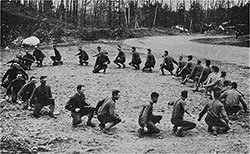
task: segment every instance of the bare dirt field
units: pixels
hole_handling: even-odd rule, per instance
[[[249,107],[250,92],[249,87],[249,57],[250,53],[249,48],[222,45],[200,44],[189,40],[205,37],[210,38],[214,37],[200,36],[173,36],[149,37],[116,41],[101,40],[93,43],[87,43],[81,44],[90,57],[90,66],[79,66],[78,58],[73,55],[78,54],[77,46],[60,46],[58,47],[63,57],[64,64],[60,66],[51,66],[52,62],[48,57],[54,54],[51,46],[43,49],[46,55],[45,66],[41,68],[35,66],[27,74],[37,76],[48,75],[47,84],[51,86],[53,95],[56,102],[56,110],[60,112],[57,119],[52,119],[45,115],[38,119],[33,118],[30,111],[22,110],[21,106],[1,101],[1,152],[12,153],[28,152],[37,153],[72,153],[76,154],[81,153],[249,153],[249,133],[250,125],[248,116],[241,116],[242,119],[235,121],[231,121],[231,130],[226,134],[222,134],[218,136],[213,136],[207,133],[207,126],[204,121],[197,122],[198,114],[209,99],[202,93],[192,93],[191,88],[192,84],[181,85],[179,80],[173,79],[170,75],[164,76],[160,76],[159,66],[162,60],[161,56],[164,50],[168,50],[173,57],[177,60],[180,55],[186,56],[191,54],[197,58],[201,59],[204,65],[204,59],[208,59],[212,60],[212,65],[218,65],[220,69],[227,72],[227,78],[238,83],[239,87],[238,89],[244,93]],[[86,117],[83,117],[84,121],[78,128],[71,128],[71,121],[70,112],[64,109],[64,107],[69,98],[75,94],[77,84],[84,84],[86,87],[86,100],[94,107],[99,100],[111,95],[112,88],[121,90],[121,96],[117,103],[117,112],[124,121],[112,129],[113,135],[103,134],[98,127],[92,128],[86,126]],[[146,49],[150,47],[156,58],[157,62],[153,73],[144,73],[141,71],[136,71],[129,67],[125,69],[117,69],[114,63],[110,64],[106,74],[101,73],[97,74],[92,73],[95,58],[91,57],[97,52],[96,47],[100,45],[104,50],[109,52],[109,58],[113,61],[117,53],[116,45],[120,43],[127,57],[126,65],[131,59],[131,47],[135,46],[140,54],[144,65],[146,57]],[[188,107],[196,119],[193,119],[185,114],[186,119],[196,122],[197,126],[194,130],[186,132],[184,138],[178,138],[172,134],[172,125],[170,121],[172,107],[168,106],[167,102],[178,99],[180,92],[185,89],[189,90]],[[155,136],[139,138],[136,131],[139,127],[137,122],[140,110],[142,105],[150,102],[150,94],[154,91],[160,93],[159,101],[154,107],[154,113],[159,114],[163,116],[161,123],[156,125],[161,129],[160,135]],[[18,51],[14,50],[16,52],[5,51],[1,51],[1,77],[9,66],[4,63],[13,57]],[[1,88],[1,100],[4,96],[4,89]],[[94,117],[93,122],[98,125],[98,120]]]

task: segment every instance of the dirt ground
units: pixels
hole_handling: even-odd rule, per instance
[[[37,76],[48,75],[47,84],[51,86],[53,95],[56,102],[56,110],[60,112],[57,119],[51,119],[46,114],[37,120],[31,116],[31,111],[23,111],[20,105],[7,103],[6,101],[1,101],[1,152],[12,153],[72,153],[76,154],[81,153],[249,153],[249,117],[242,115],[238,121],[231,121],[231,130],[226,134],[222,134],[217,136],[213,136],[206,132],[207,128],[203,118],[201,122],[197,121],[198,115],[204,105],[210,100],[202,93],[193,93],[191,90],[192,82],[182,86],[179,80],[173,78],[169,75],[165,76],[160,76],[159,66],[162,60],[161,56],[164,50],[168,50],[173,57],[178,61],[178,56],[182,55],[186,56],[191,54],[200,59],[204,65],[204,59],[212,59],[212,65],[218,65],[220,69],[226,71],[229,79],[238,83],[239,87],[238,89],[244,93],[249,107],[249,48],[222,45],[200,44],[189,40],[200,38],[205,36],[160,36],[156,37],[150,37],[117,41],[100,40],[93,43],[87,43],[81,44],[90,57],[90,65],[86,67],[78,65],[78,57],[73,56],[78,53],[77,46],[60,46],[58,47],[63,57],[64,64],[60,66],[51,66],[52,62],[49,58],[53,53],[52,46],[46,47],[43,50],[47,57],[44,62],[45,66],[41,68],[35,66],[27,74]],[[113,135],[102,134],[98,127],[92,128],[86,126],[86,117],[83,118],[83,122],[78,128],[71,128],[71,121],[70,112],[64,109],[64,107],[69,98],[75,94],[77,84],[84,84],[86,87],[86,100],[94,107],[98,101],[111,95],[112,89],[119,89],[121,92],[121,96],[116,105],[117,112],[124,121],[112,129]],[[156,58],[157,62],[153,73],[145,73],[134,70],[129,67],[125,69],[117,69],[114,63],[110,64],[106,74],[101,73],[97,74],[92,73],[95,58],[91,57],[97,52],[96,47],[100,45],[104,50],[109,52],[109,58],[113,61],[117,53],[116,45],[120,43],[127,57],[126,65],[131,59],[131,46],[135,46],[140,54],[144,65],[146,57],[146,49],[151,48]],[[180,92],[185,89],[189,90],[188,107],[196,119],[193,119],[185,114],[185,119],[197,122],[197,127],[193,130],[186,132],[184,138],[175,137],[172,133],[172,125],[170,121],[172,107],[167,105],[168,102],[178,99]],[[139,127],[137,121],[140,110],[142,105],[148,103],[150,99],[150,94],[154,91],[160,93],[159,101],[154,107],[154,114],[159,114],[163,116],[161,123],[156,125],[161,129],[160,135],[140,138],[137,135],[136,131]],[[1,77],[9,66],[4,63],[10,59],[18,52],[1,51]],[[1,89],[1,100],[4,96],[4,89]],[[98,125],[98,120],[94,117],[93,122]]]

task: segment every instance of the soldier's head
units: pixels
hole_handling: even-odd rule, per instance
[[[185,100],[187,97],[188,99],[188,91],[187,90],[183,90],[181,93],[181,97]]]
[[[29,50],[26,49],[25,52],[27,55],[29,52]]]
[[[55,45],[53,45],[53,49],[56,49],[58,47]]]
[[[231,86],[233,90],[234,89],[237,89],[237,83],[236,82],[232,82]]]
[[[179,56],[179,61],[183,60],[183,56]]]
[[[197,65],[200,65],[201,64],[201,60],[197,60]]]
[[[120,91],[118,90],[113,90],[112,93],[112,99],[114,100],[118,100],[120,96],[119,92],[120,94]]]
[[[40,79],[41,85],[46,85],[46,80],[47,76],[41,76]]]
[[[210,60],[206,60],[206,62],[205,60],[206,66],[210,66],[211,62]]]
[[[188,61],[191,61],[193,58],[193,56],[191,55],[188,56]]]
[[[231,82],[230,80],[226,80],[223,82],[224,86],[228,86],[232,83]]]
[[[101,47],[99,46],[98,45],[97,49],[100,53],[101,50]]]
[[[151,55],[151,49],[147,49],[149,55],[150,53]]]
[[[77,49],[82,50],[82,47],[80,46],[77,47],[79,48]]]
[[[83,85],[78,85],[77,88],[77,92],[80,94],[84,94],[85,88],[85,86]]]
[[[220,95],[220,91],[214,91],[213,94],[215,99],[219,99]]]
[[[225,71],[221,71],[221,77],[226,77],[226,72]]]
[[[217,66],[213,66],[211,67],[213,72],[218,73],[219,71],[219,67]]]
[[[168,51],[164,51],[164,55],[167,56],[168,56]]]
[[[152,92],[151,95],[151,99],[153,103],[157,103],[159,95],[157,92]]]
[[[132,52],[136,51],[136,48],[134,47],[132,47]]]

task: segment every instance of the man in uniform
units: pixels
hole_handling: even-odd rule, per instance
[[[115,111],[116,100],[117,101],[119,99],[120,95],[119,96],[120,91],[118,90],[113,90],[112,93],[112,97],[110,98],[105,99],[101,106],[99,108],[97,112],[97,117],[100,122],[99,127],[100,125],[101,131],[102,129],[104,133],[109,133],[110,129],[114,126],[121,122],[121,118],[119,116]]]
[[[211,66],[210,68],[211,61],[209,60],[207,60],[205,61],[206,65],[203,69],[199,79],[196,85],[196,89],[193,91],[199,91],[199,87],[201,83],[202,84],[205,80],[206,81],[209,75],[212,71],[211,70]]]
[[[210,102],[207,104],[199,115],[198,121],[200,121],[205,113],[207,113],[207,115],[205,119],[205,121],[208,125],[208,132],[212,133],[214,135],[218,135],[216,134],[220,131],[223,132],[227,132],[230,128],[228,124],[229,122],[229,120],[223,104],[219,101],[220,94],[217,90],[214,94],[214,100]]]
[[[179,73],[182,69],[187,63],[187,62],[183,60],[183,56],[179,56],[179,58],[178,67],[177,67],[175,75],[178,77],[177,73],[178,75]]]
[[[148,53],[145,65],[143,69],[141,70],[144,71],[147,69],[149,69],[149,72],[152,72],[152,68],[154,68],[156,62],[155,59],[154,55],[151,53],[151,49],[147,49]]]
[[[139,128],[138,132],[140,136],[144,134],[156,134],[160,132],[160,130],[154,125],[157,123],[162,119],[162,116],[160,115],[153,115],[153,104],[157,103],[159,95],[158,93],[154,92],[152,93],[151,94],[151,102],[150,100],[149,104],[143,106],[143,108],[140,113],[139,117],[139,121],[138,122],[141,128]]]
[[[168,70],[171,74],[172,75],[174,75],[172,71],[174,70],[174,64],[178,65],[178,63],[173,59],[174,58],[168,55],[169,54],[168,51],[164,51],[163,60],[162,65],[161,63],[160,68],[163,76],[164,74],[165,76],[164,69]]]
[[[185,79],[183,79],[185,80],[180,83],[184,84],[190,79],[191,79],[195,82],[198,82],[198,80],[202,72],[203,68],[203,66],[201,66],[201,61],[199,60],[197,60],[197,62],[195,66],[193,68],[191,72]]]
[[[131,66],[132,66],[137,70],[141,69],[140,68],[141,60],[139,53],[137,52],[135,47],[132,47],[132,59],[130,63],[128,64]]]
[[[226,91],[221,94],[220,99],[221,101],[221,99],[225,99],[225,101],[223,103],[225,107],[225,109],[228,115],[235,115],[241,108],[239,104],[240,102],[243,107],[245,112],[247,112],[247,106],[245,100],[244,100],[242,95],[237,89],[237,84],[236,82],[232,82],[231,87],[231,89]]]
[[[79,56],[79,64],[82,65],[83,65],[84,62],[87,67],[88,63],[87,61],[89,60],[89,57],[87,53],[85,52],[87,51],[82,50],[82,47],[80,46],[79,45],[78,50],[81,51],[77,54],[75,55],[78,56]]]
[[[121,46],[119,45],[118,44],[118,48],[117,48],[119,52],[116,58],[113,62],[117,65],[118,65],[119,69],[120,68],[122,67],[119,65],[119,63],[123,65],[123,69],[124,68],[126,67],[124,63],[125,63],[126,59],[125,53],[121,50]]]
[[[104,75],[106,72],[106,70],[108,66],[109,63],[110,65],[110,61],[108,56],[106,55],[109,53],[105,52],[101,52],[97,57],[94,67],[94,70],[91,72],[95,73],[99,73],[99,71],[103,69],[104,71]]]
[[[37,62],[37,66],[41,66],[39,67],[43,66],[42,61],[43,63],[43,58],[44,60],[45,56],[41,50],[36,47],[35,48],[35,49],[33,53],[33,55],[35,58]]]
[[[55,102],[53,98],[52,99],[51,87],[46,85],[46,80],[47,76],[41,76],[40,79],[40,83],[42,84],[34,89],[32,94],[29,100],[30,103],[33,99],[36,102],[35,107],[33,113],[34,117],[38,118],[39,116],[40,118],[40,112],[43,107],[49,105],[49,110],[50,108],[49,115],[50,117],[57,118],[54,115]]]
[[[61,64],[62,66],[63,62],[61,60],[61,55],[59,51],[58,50],[56,45],[53,45],[53,49],[54,49],[55,56],[53,56],[49,57],[53,60],[53,64],[51,65],[57,65]]]
[[[178,75],[180,75],[182,78],[183,81],[186,77],[186,76],[190,74],[194,66],[194,63],[192,62],[193,56],[191,55],[188,56],[188,61],[186,65],[181,69]]]
[[[87,115],[88,115],[88,119],[87,124],[88,126],[95,127],[95,126],[91,121],[93,117],[95,109],[94,107],[90,107],[85,101],[85,93],[84,95],[85,86],[83,85],[78,85],[77,88],[77,93],[73,96],[70,99],[67,103],[65,107],[67,110],[71,111],[71,115],[73,119],[72,126],[75,127],[82,122],[81,117]]]
[[[23,57],[24,61],[24,65],[26,66],[28,70],[31,70],[31,66],[32,64],[35,60],[32,54],[31,55],[27,49],[26,52],[26,53]]]
[[[31,78],[30,76],[30,81],[23,86],[18,93],[18,100],[22,100],[24,102],[24,106],[23,109],[32,109],[30,108],[34,106],[34,102],[33,99],[30,103],[29,100],[30,98],[32,93],[36,86],[36,84],[37,82],[35,77],[33,75]]]
[[[1,83],[2,81],[1,86],[3,86],[6,90],[11,82],[12,81],[17,78],[17,74],[19,73],[23,75],[26,78],[24,79],[28,79],[28,75],[25,71],[25,70],[20,67],[20,65],[19,65],[15,63],[11,65],[11,66],[6,72],[3,77],[1,81]],[[7,81],[4,80],[7,78]]]
[[[174,102],[170,102],[169,105],[173,105],[173,110],[172,115],[171,122],[174,126],[173,128],[173,132],[179,137],[183,137],[183,131],[194,129],[196,126],[196,124],[192,122],[184,120],[183,121],[184,113],[185,112],[190,115],[190,114],[185,107],[186,106],[186,102],[185,101],[188,96],[188,91],[185,90],[181,92],[181,98]],[[180,128],[178,130],[178,127],[182,127]]]
[[[21,74],[19,74],[18,73],[17,78],[12,81],[11,82],[7,89],[7,92],[5,92],[9,95],[11,95],[11,101],[14,103],[16,103],[17,99],[17,95],[19,91],[23,86],[25,84],[25,80],[23,79]]]

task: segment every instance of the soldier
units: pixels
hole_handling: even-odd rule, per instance
[[[199,79],[196,85],[196,89],[193,91],[199,91],[199,87],[201,83],[202,84],[205,80],[206,81],[209,75],[212,71],[211,70],[211,66],[210,68],[211,61],[209,60],[207,60],[205,61],[206,65],[203,69]]]
[[[195,82],[199,82],[198,81],[203,69],[203,66],[201,66],[201,61],[199,60],[197,60],[197,62],[195,66],[193,68],[191,72],[185,79],[183,79],[185,80],[180,83],[184,84],[190,79],[191,79]]]
[[[16,79],[13,80],[10,84],[7,89],[7,92],[5,92],[9,95],[11,95],[11,101],[14,103],[16,103],[17,99],[17,95],[19,91],[23,86],[25,84],[25,80],[23,79],[21,74],[18,74]]]
[[[113,62],[117,65],[118,65],[119,68],[121,68],[120,64],[119,66],[119,63],[123,65],[123,68],[126,68],[125,64],[124,64],[126,60],[126,58],[125,53],[121,50],[121,46],[119,45],[118,44],[118,48],[117,48],[119,52],[116,58]]]
[[[51,65],[57,65],[61,64],[62,66],[63,62],[62,60],[61,62],[61,55],[59,51],[58,50],[56,45],[53,45],[53,49],[54,49],[55,56],[51,56],[49,57],[53,60],[53,64]]]
[[[138,129],[138,133],[140,136],[144,134],[156,134],[160,132],[160,130],[154,125],[157,123],[162,119],[162,116],[160,115],[153,115],[153,104],[157,103],[159,95],[158,93],[154,92],[152,92],[151,95],[151,100],[148,105],[144,105],[141,111],[139,116],[139,120],[138,122],[141,128]]]
[[[178,75],[180,75],[182,78],[183,81],[186,77],[186,76],[190,74],[194,66],[194,63],[192,62],[193,56],[191,55],[188,56],[188,61],[186,65],[181,69]]]
[[[120,91],[118,90],[113,90],[112,93],[112,97],[110,98],[106,98],[99,108],[97,112],[97,117],[100,122],[99,127],[100,125],[101,131],[102,129],[104,133],[109,133],[110,129],[114,126],[121,122],[121,118],[119,116],[115,111],[115,105],[117,100],[119,99],[120,95],[119,96]]]
[[[43,58],[44,60],[45,56],[41,50],[36,47],[35,48],[35,49],[33,53],[33,55],[35,58],[37,62],[37,66],[43,66],[42,61],[43,63]]]
[[[51,90],[50,86],[47,86],[46,84],[46,80],[47,76],[42,76],[41,75],[40,80],[41,85],[37,87],[33,90],[32,94],[29,100],[29,104],[33,99],[36,103],[35,102],[35,107],[33,113],[34,117],[38,118],[40,117],[40,113],[41,109],[45,106],[49,106],[50,111],[49,112],[49,116],[53,118],[57,118],[54,115],[55,102],[53,98],[52,97]]]
[[[97,57],[94,67],[94,70],[91,72],[95,73],[99,73],[99,71],[103,69],[104,71],[104,75],[106,72],[106,70],[108,66],[109,63],[110,65],[110,61],[107,55],[109,53],[105,52],[101,52]]]
[[[151,53],[151,49],[147,49],[148,53],[145,65],[143,69],[141,70],[144,71],[147,69],[149,69],[149,72],[152,72],[152,68],[154,68],[156,62],[155,59],[154,55]]]
[[[89,60],[89,57],[87,53],[85,52],[87,51],[82,50],[82,47],[80,46],[79,45],[78,49],[80,52],[74,56],[79,56],[79,64],[82,65],[83,65],[84,62],[87,67],[88,63],[87,61]]]
[[[141,59],[139,53],[137,52],[135,47],[132,47],[132,59],[130,63],[128,64],[130,65],[134,67],[135,67],[136,70],[139,70],[140,69]]]
[[[205,87],[206,91],[207,94],[211,96],[209,97],[212,98],[211,95],[212,89],[208,87],[206,87],[212,83],[217,82],[215,81],[219,80],[220,76],[219,75],[219,67],[215,66],[210,67],[212,68],[212,73],[210,73],[206,81],[204,81],[204,83],[203,87]]]
[[[220,97],[220,101],[221,99],[225,99],[225,102],[223,102],[225,107],[225,109],[228,115],[236,115],[239,110],[241,110],[241,108],[239,104],[240,103],[241,103],[243,107],[245,112],[247,112],[247,106],[245,101],[242,95],[237,89],[237,84],[236,82],[232,82],[231,87],[231,89],[223,92]]]
[[[178,77],[177,73],[178,75],[180,71],[187,63],[187,62],[183,60],[183,56],[179,56],[179,58],[178,67],[177,67],[175,75]]]
[[[23,56],[24,62],[24,64],[27,68],[27,70],[31,70],[31,66],[32,64],[35,60],[32,54],[30,54],[28,50],[26,50],[26,54]]]
[[[163,60],[162,65],[161,63],[160,68],[163,76],[164,74],[165,76],[164,69],[168,70],[171,74],[172,76],[173,74],[173,72],[172,72],[174,69],[174,64],[178,65],[178,64],[172,57],[168,55],[168,51],[164,51]]]
[[[205,121],[208,125],[208,132],[212,133],[214,135],[218,135],[216,134],[220,131],[223,132],[227,132],[230,128],[228,124],[229,122],[228,116],[227,115],[223,104],[219,101],[220,94],[218,91],[214,93],[214,100],[210,102],[207,104],[199,115],[198,121],[200,121],[205,113],[207,113],[207,115],[205,119]]]
[[[173,110],[172,115],[171,122],[174,126],[173,128],[173,132],[179,137],[183,137],[183,131],[190,130],[190,129],[194,129],[196,126],[196,124],[192,122],[184,120],[183,121],[184,113],[185,112],[190,115],[191,115],[187,110],[185,107],[186,106],[186,102],[185,101],[188,96],[188,91],[185,90],[181,92],[181,98],[174,102],[167,103],[170,105],[173,105]],[[178,127],[182,127],[180,128],[178,130]]]
[[[217,79],[213,82],[204,86],[205,88],[210,89],[212,90],[210,91],[221,91],[225,86],[224,87],[224,82],[226,79],[226,72],[225,71],[221,71],[221,75],[220,78]]]
[[[23,109],[29,109],[29,110],[34,106],[34,102],[33,99],[30,103],[29,100],[30,98],[32,93],[36,86],[36,84],[37,82],[35,77],[33,75],[31,78],[30,76],[30,81],[22,87],[18,93],[18,100],[22,100],[24,102],[24,106]]]
[[[82,122],[81,117],[87,115],[88,115],[88,119],[87,124],[88,126],[95,127],[95,126],[91,121],[93,117],[95,109],[94,107],[90,107],[85,101],[85,96],[84,92],[85,90],[85,86],[83,85],[78,85],[77,88],[77,93],[73,96],[70,99],[67,103],[65,107],[67,110],[71,111],[71,115],[73,119],[72,126],[75,127]]]
[[[28,74],[24,71],[26,70],[24,70],[17,64],[15,63],[11,65],[11,66],[6,72],[3,77],[1,81],[1,83],[2,81],[1,86],[3,86],[6,90],[7,88],[11,82],[12,81],[17,78],[17,74],[19,73],[23,75],[25,79],[28,79]],[[7,81],[4,80],[7,78]]]

